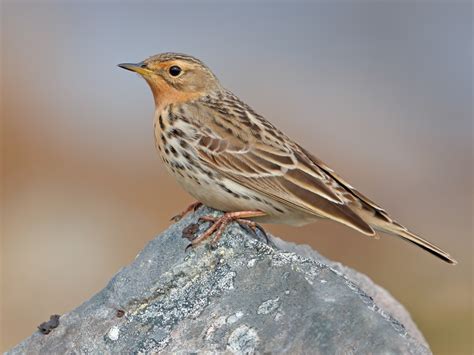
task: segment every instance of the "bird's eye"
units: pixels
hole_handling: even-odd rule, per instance
[[[172,66],[169,68],[169,72],[171,76],[176,77],[181,74],[182,70],[179,66]]]

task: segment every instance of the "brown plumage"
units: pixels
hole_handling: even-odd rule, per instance
[[[203,235],[197,238],[193,245],[215,232],[214,242],[218,240],[227,223],[236,219],[255,228],[254,222],[242,221],[243,218],[264,222],[304,225],[320,218],[327,218],[344,224],[366,235],[375,237],[375,230],[394,234],[419,246],[449,263],[456,263],[450,255],[423,239],[415,235],[389,217],[386,211],[353,188],[324,163],[312,155],[223,87],[209,68],[196,58],[182,54],[164,53],[150,58],[138,64],[120,64],[124,68],[139,73],[147,82],[152,90],[155,102],[155,130],[156,146],[167,169],[183,188],[206,206],[228,212]]]

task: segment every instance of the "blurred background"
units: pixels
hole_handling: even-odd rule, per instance
[[[117,63],[139,61],[158,52],[177,51],[195,55],[210,66],[224,85],[315,154],[409,228],[449,251],[460,263],[452,267],[422,251],[387,235],[376,242],[341,225],[324,221],[302,227],[267,226],[268,230],[286,240],[308,244],[324,255],[363,272],[392,293],[408,309],[436,354],[472,354],[473,162],[472,147],[472,2],[368,1],[257,4],[249,2],[131,2],[3,1],[1,8],[2,189],[1,202],[1,352],[9,348],[36,330],[36,326],[54,313],[66,313],[99,291],[122,266],[129,264],[146,243],[170,225],[169,219],[193,200],[166,173],[154,149],[152,129],[153,99],[144,80],[116,67]]]

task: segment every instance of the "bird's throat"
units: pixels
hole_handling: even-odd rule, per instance
[[[145,78],[152,92],[155,103],[156,110],[159,112],[163,110],[167,106],[171,104],[178,104],[195,100],[204,94],[200,92],[190,92],[180,91],[175,88],[162,79],[160,80],[153,80]]]

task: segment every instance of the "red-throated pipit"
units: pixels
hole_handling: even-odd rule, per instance
[[[217,242],[226,225],[233,220],[255,227],[254,221],[300,225],[306,224],[320,218],[327,218],[344,224],[366,235],[375,237],[375,230],[393,234],[413,243],[449,263],[457,263],[448,254],[434,245],[412,233],[391,218],[386,211],[357,191],[324,163],[291,139],[229,91],[222,87],[217,78],[206,65],[196,58],[184,54],[164,53],[149,58],[139,64],[122,64],[118,66],[140,74],[151,88],[156,106],[154,123],[156,144],[160,155],[167,169],[183,188],[201,203],[226,213],[220,218],[203,218],[214,223],[205,233],[193,240],[194,245],[214,234],[213,243]],[[194,203],[187,211],[198,206]]]

